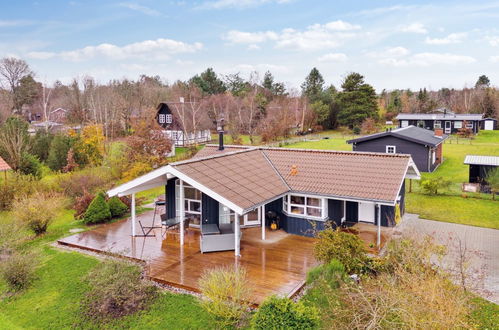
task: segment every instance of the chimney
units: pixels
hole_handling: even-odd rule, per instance
[[[219,135],[219,146],[218,150],[222,151],[223,149],[224,151],[224,117],[222,116],[218,122],[217,129],[217,131]]]
[[[290,172],[290,176],[296,176],[298,173],[298,169],[297,165],[292,165],[291,168]]]
[[[437,128],[434,130],[434,134],[437,138],[438,137],[442,138],[443,136],[443,129],[439,128]]]

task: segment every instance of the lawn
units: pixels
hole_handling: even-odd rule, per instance
[[[464,159],[467,154],[486,155],[492,155],[499,156],[499,131],[481,131],[474,139],[459,139],[453,136],[447,140],[443,147],[443,153],[444,161],[434,173],[422,173],[422,179],[441,176],[452,181],[451,187],[444,191],[442,195],[434,196],[423,194],[420,190],[418,183],[412,182],[412,193],[406,192],[406,212],[419,214],[423,218],[456,223],[499,229],[499,201],[492,201],[490,194],[473,193],[461,194],[461,183],[467,182],[469,167],[463,164]],[[339,132],[330,131],[315,136],[311,136],[309,141],[302,141],[285,145],[285,147],[296,148],[338,150],[352,150],[350,145],[345,142],[353,136],[344,136]],[[322,137],[330,137],[325,139]]]
[[[0,278],[0,329],[45,329],[52,328],[56,329],[67,328],[103,328],[124,329],[129,328],[140,329],[163,328],[210,328],[214,323],[212,318],[199,305],[193,296],[163,292],[155,302],[145,310],[136,314],[128,316],[105,325],[91,325],[79,317],[79,303],[86,289],[82,279],[99,261],[97,258],[74,252],[62,251],[50,245],[59,238],[70,234],[69,230],[74,228],[91,229],[74,219],[72,210],[63,210],[57,216],[49,227],[47,233],[39,237],[26,241],[25,246],[39,251],[40,266],[37,272],[37,279],[31,287],[22,293],[12,296],[5,295],[6,284]],[[0,226],[14,220],[9,212],[1,211],[0,216]],[[143,193],[144,198],[157,196],[157,188]],[[32,237],[32,233],[26,232],[26,237]],[[146,209],[139,207],[138,213]]]

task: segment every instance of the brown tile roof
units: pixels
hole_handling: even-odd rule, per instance
[[[0,171],[6,171],[11,170],[11,167],[6,163],[4,159],[0,157]]]
[[[218,145],[211,144],[207,144],[204,148],[197,152],[193,158],[202,158],[210,156],[218,155],[236,151],[245,150],[252,148],[254,149],[256,147],[244,146],[230,145],[226,145],[222,151],[218,150]]]
[[[339,151],[302,150],[278,148],[262,149],[267,156],[289,186],[292,191],[336,196],[347,198],[362,199],[382,201],[395,201],[396,199],[410,159],[409,155],[392,155],[377,153],[345,152]],[[295,166],[295,175],[292,175],[291,166]]]
[[[266,158],[264,154],[259,149],[251,148],[236,152],[218,156],[198,159],[172,164],[176,169],[235,204],[244,209],[247,209],[287,192],[289,189]]]
[[[350,199],[395,202],[410,160],[410,155],[358,152],[314,150],[280,148],[230,147],[218,154],[217,146],[211,145],[204,148],[205,153],[193,159],[172,164],[176,168],[188,176],[244,209],[250,208],[290,191],[315,194]]]

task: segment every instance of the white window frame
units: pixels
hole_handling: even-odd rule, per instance
[[[310,219],[317,220],[325,220],[327,217],[327,199],[323,197],[319,196],[303,194],[294,193],[292,194],[288,194],[283,197],[283,212],[290,216],[300,218]],[[304,197],[304,204],[296,204],[291,202],[291,196]],[[308,215],[307,210],[308,208],[322,211],[320,216]],[[320,206],[308,205],[308,198],[319,199],[320,201]],[[296,207],[303,208],[304,214],[300,214],[292,213],[291,210],[292,207]]]
[[[172,114],[166,114],[165,117],[165,123],[170,124],[172,123],[173,119]]]
[[[198,190],[199,192],[200,196],[199,199],[193,199],[185,197],[185,189],[193,189],[197,190],[197,189],[188,184],[185,182],[183,183],[184,189],[184,201],[187,205],[186,207],[184,203],[184,215],[190,214],[193,215],[199,215],[200,223],[202,220],[202,192]],[[176,194],[175,192],[176,204],[176,216],[180,218],[180,210],[179,206],[181,201],[180,200],[180,189],[179,178],[175,182],[175,187]],[[199,203],[199,211],[195,211],[194,209],[191,209],[191,203]],[[201,225],[191,223],[190,226],[198,227]]]
[[[436,160],[436,149],[432,149],[432,164],[435,164]]]
[[[466,128],[469,129],[473,129],[473,122],[467,122],[466,124]]]
[[[161,124],[165,124],[166,122],[166,115],[164,114],[159,114],[159,123]]]
[[[460,129],[464,126],[462,126],[463,122],[461,121],[454,121],[454,128],[459,129]]]
[[[434,123],[434,128],[442,129],[440,128],[442,128],[441,125],[441,121],[439,120],[435,120]]]
[[[401,128],[404,128],[409,126],[409,121],[407,120],[401,120]]]
[[[385,152],[389,154],[395,154],[396,152],[396,146],[392,145],[386,145],[386,147]],[[393,152],[391,152],[389,151],[391,147],[392,149],[393,147]]]

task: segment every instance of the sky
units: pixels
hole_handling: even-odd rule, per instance
[[[240,73],[245,79],[255,70],[261,78],[267,69],[289,88],[298,88],[313,67],[317,67],[327,83],[340,86],[343,78],[350,72],[359,72],[379,92],[384,89],[426,88],[436,90],[443,87],[458,88],[473,86],[479,75],[486,74],[495,86],[499,86],[499,2],[477,1],[366,1],[266,0],[240,0],[154,1],[150,0],[110,1],[21,1],[0,0],[0,57],[13,56],[26,60],[35,72],[37,80],[50,84],[57,80],[68,82],[75,77],[93,76],[100,83],[123,78],[137,79],[142,74],[157,75],[170,84],[178,79],[185,80],[211,66],[218,74]]]

